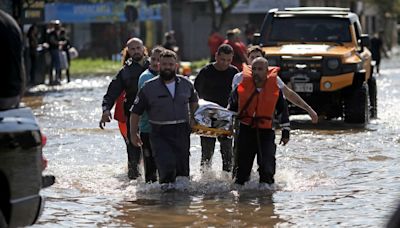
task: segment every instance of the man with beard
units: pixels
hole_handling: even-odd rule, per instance
[[[316,112],[295,92],[285,85],[285,83],[281,80],[279,76],[277,76],[277,85],[282,91],[285,98],[293,104],[307,111],[311,119],[314,124],[318,123],[318,116]],[[264,57],[264,54],[260,46],[256,45],[255,46],[249,47],[247,53],[248,51],[248,55],[249,65],[255,59],[259,57]],[[243,76],[243,71],[234,76],[232,83],[232,88],[236,88],[242,80]],[[237,140],[235,139],[233,154],[234,159],[233,172],[233,176],[237,175],[236,174],[237,168],[237,158],[236,153]]]
[[[106,122],[110,122],[112,118],[110,110],[112,109],[116,100],[124,90],[126,93],[126,97],[124,105],[124,111],[127,118],[127,128],[128,138],[127,142],[128,164],[128,179],[135,179],[140,176],[138,166],[140,159],[141,152],[140,147],[135,146],[129,141],[130,137],[129,125],[129,116],[130,114],[129,109],[132,105],[138,89],[138,80],[141,73],[147,69],[149,65],[149,63],[145,55],[145,51],[143,43],[139,38],[132,38],[127,41],[127,50],[129,57],[122,68],[114,78],[109,85],[106,93],[103,98],[102,107],[103,111],[99,126],[102,130]]]
[[[308,113],[311,118],[312,123],[317,124],[318,122],[318,115],[298,94],[292,90],[287,86],[285,84],[280,78],[281,77],[277,76],[277,82],[278,86],[282,91],[285,98],[292,103],[298,107],[304,110]],[[260,46],[256,45],[249,48],[248,49],[248,55],[249,65],[255,58],[260,57],[265,57],[263,52]],[[242,71],[234,76],[232,83],[232,88],[234,88],[241,82],[243,75]]]
[[[282,136],[280,144],[286,145],[289,141],[290,125],[287,104],[280,89],[277,84],[277,68],[268,70],[268,62],[264,57],[259,57],[253,60],[251,68],[247,66],[244,66],[242,82],[232,92],[229,102],[229,109],[238,112],[238,117],[240,121],[240,128],[238,132],[238,139],[237,154],[238,168],[235,183],[241,185],[249,180],[255,155],[257,155],[258,172],[260,177],[259,180],[261,187],[269,189],[273,188],[276,165],[275,158],[276,147],[275,142],[275,132],[273,124],[274,115],[280,115],[280,125],[282,129]]]
[[[149,137],[151,130],[150,124],[148,120],[148,116],[146,112],[145,112],[140,116],[139,127],[140,136],[143,142],[142,150],[144,165],[145,179],[146,183],[153,182],[157,182],[157,170],[153,154],[150,143],[150,139]],[[160,55],[164,48],[160,46],[155,46],[151,51],[150,60],[150,64],[149,68],[140,75],[138,85],[139,89],[144,86],[145,82],[157,76],[159,71],[159,67]]]
[[[215,54],[216,62],[209,64],[202,68],[196,78],[194,83],[196,90],[199,94],[199,97],[205,100],[213,102],[223,107],[227,107],[229,96],[232,89],[231,85],[234,75],[238,73],[238,69],[234,66],[231,65],[234,54],[233,48],[228,44],[221,44]],[[223,171],[230,172],[232,168],[232,139],[221,135],[218,139],[220,143],[220,148],[223,164]],[[201,144],[202,150],[201,167],[203,168],[210,167],[212,163],[212,157],[214,153],[216,139],[214,138],[201,136]]]
[[[198,106],[198,97],[193,85],[189,80],[182,76],[176,74],[177,66],[177,54],[169,50],[164,50],[160,56],[160,75],[146,82],[137,95],[134,103],[131,109],[130,124],[131,122],[131,141],[136,146],[142,146],[143,144],[140,136],[137,132],[138,127],[139,117],[146,111],[148,115],[149,123],[151,124],[150,141],[155,159],[159,175],[159,181],[163,190],[168,190],[169,184],[174,183],[177,177],[183,177],[183,179],[188,180],[189,174],[189,157],[191,122],[194,121],[193,115]]]

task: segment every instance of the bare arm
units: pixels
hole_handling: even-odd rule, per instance
[[[191,102],[190,105],[190,124],[192,127],[195,123],[194,114],[195,112],[198,108],[199,107],[198,102]]]
[[[136,114],[131,112],[130,117],[130,138],[131,142],[134,146],[139,147],[143,145],[143,142],[142,142],[139,134],[138,131],[139,115]]]
[[[285,85],[282,90],[285,96],[290,102],[308,112],[308,113],[312,120],[312,123],[316,124],[317,122],[318,124],[318,116],[316,112],[301,98],[298,94],[289,88]]]

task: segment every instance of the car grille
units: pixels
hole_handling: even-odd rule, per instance
[[[279,64],[281,68],[280,75],[282,79],[286,83],[290,81],[292,77],[300,75],[307,76],[311,82],[319,81],[322,73],[323,63],[322,57],[317,58],[309,57],[303,57],[305,56],[298,57],[294,56],[289,58],[282,56]]]

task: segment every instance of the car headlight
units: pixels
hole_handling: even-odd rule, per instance
[[[336,70],[339,66],[339,60],[337,59],[330,59],[327,61],[327,65],[330,70]]]

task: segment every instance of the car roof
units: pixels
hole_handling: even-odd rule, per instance
[[[350,18],[353,22],[353,20],[357,20],[358,17],[355,13],[351,12],[349,8],[331,7],[294,7],[292,8],[284,8],[283,10],[275,9],[271,9],[268,13],[272,13],[276,16],[280,17],[280,16],[284,17],[291,16],[314,16],[331,17]]]

